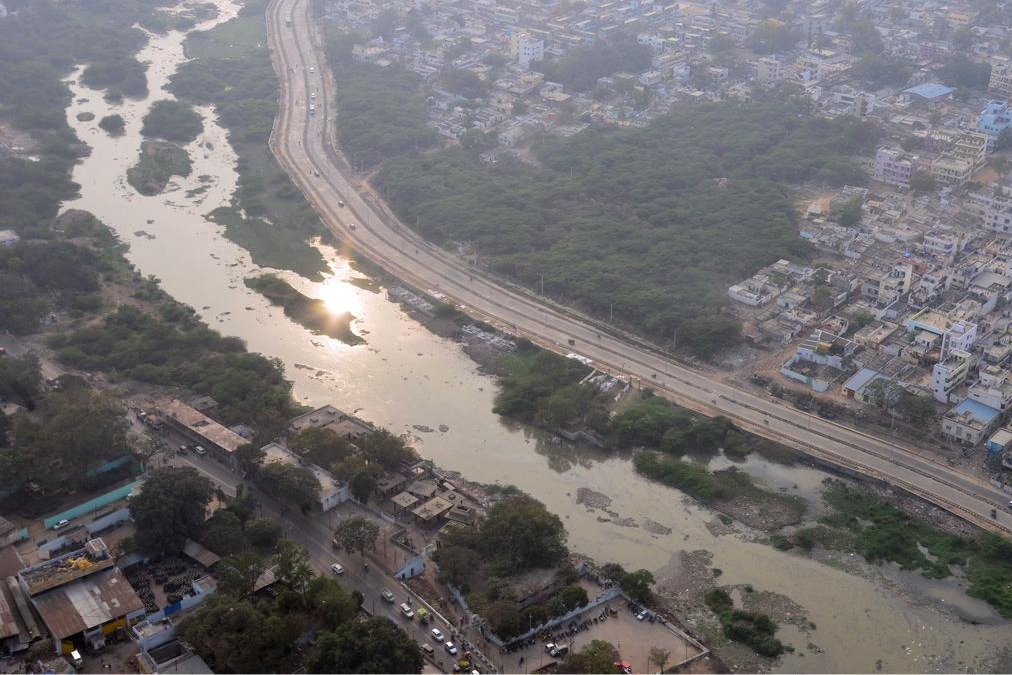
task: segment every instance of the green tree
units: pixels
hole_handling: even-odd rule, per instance
[[[303,628],[301,621],[271,614],[269,605],[255,605],[249,601],[219,594],[212,597],[198,609],[181,619],[176,634],[207,661],[220,670],[240,673],[287,672],[293,669],[283,664]]]
[[[563,588],[559,593],[559,597],[569,610],[586,605],[589,600],[586,590],[582,586],[576,585],[570,585]]]
[[[321,623],[324,630],[333,630],[342,624],[352,620],[357,613],[359,604],[356,598],[335,580],[324,576],[318,576],[309,581],[307,594],[308,606],[315,616]]]
[[[220,589],[222,594],[235,598],[244,599],[252,595],[255,589],[256,583],[270,566],[272,558],[252,552],[242,552],[225,557],[220,564],[219,576],[221,583]]]
[[[309,657],[307,668],[309,673],[420,673],[423,663],[423,658],[417,643],[401,629],[385,617],[374,617],[362,622],[350,621],[346,622],[333,631],[323,633],[317,641]]]
[[[35,400],[41,393],[42,377],[39,357],[32,352],[19,357],[7,356],[0,358],[0,399],[11,401],[31,410],[35,408]]]
[[[258,482],[266,492],[278,498],[292,502],[304,510],[308,510],[319,504],[321,486],[319,481],[311,470],[305,467],[292,465],[279,462],[271,462],[262,467],[258,475]]]
[[[303,547],[289,539],[282,539],[277,545],[274,557],[275,564],[277,565],[276,576],[280,583],[302,596],[304,603],[308,606],[309,602],[308,598],[309,584],[315,574],[312,567],[308,551]]]
[[[243,530],[242,524],[236,515],[224,509],[219,509],[207,523],[201,536],[201,542],[209,549],[220,555],[230,555],[244,551],[247,547],[246,535]]]
[[[651,647],[648,653],[648,663],[652,663],[657,665],[659,671],[663,673],[667,664],[670,662],[671,652],[667,649],[656,647]]]
[[[102,117],[98,124],[99,127],[111,135],[116,136],[122,135],[125,131],[125,123],[123,117],[117,114]]]
[[[252,443],[244,443],[237,448],[235,454],[235,458],[242,475],[253,479],[257,476],[266,454],[264,450],[256,444]]]
[[[936,182],[934,176],[929,172],[923,170],[919,170],[912,173],[909,183],[910,187],[915,193],[922,194],[930,193],[936,191]]]
[[[257,552],[264,555],[273,551],[283,535],[283,527],[271,518],[253,518],[246,524],[245,533],[250,546]]]
[[[298,434],[289,441],[289,448],[296,454],[321,467],[327,467],[348,457],[352,452],[352,446],[331,429],[323,427],[309,427]]]
[[[175,142],[186,144],[194,140],[203,130],[203,121],[201,116],[194,111],[190,105],[179,101],[163,100],[154,103],[144,118],[141,132],[144,137],[156,137]]]
[[[375,462],[387,470],[397,470],[402,463],[408,463],[417,458],[414,452],[407,447],[402,439],[384,429],[374,432],[359,439],[357,443],[360,451],[369,463]]]
[[[619,580],[619,584],[622,590],[631,598],[640,602],[647,602],[651,596],[651,586],[654,582],[654,578],[651,572],[645,569],[641,569],[634,572],[628,572]]]
[[[844,227],[852,227],[860,223],[863,213],[863,199],[859,194],[847,200],[833,205],[830,211],[830,215],[839,224]]]
[[[930,396],[918,395],[913,395],[905,393],[901,397],[897,405],[897,411],[907,419],[917,424],[924,424],[931,421],[936,415],[936,408],[933,400]]]
[[[34,415],[20,415],[17,419],[15,434],[16,440],[13,451],[0,457],[0,470],[14,485],[29,480],[47,487],[62,485],[79,486],[86,479],[88,471],[103,461],[131,452],[126,437],[127,423],[123,409],[110,397],[85,390],[71,389],[50,394]]]
[[[376,488],[377,482],[373,475],[367,471],[362,471],[353,478],[349,486],[352,493],[356,499],[363,503],[368,502],[369,498]]]
[[[335,529],[334,538],[347,552],[357,552],[363,557],[366,548],[373,548],[380,532],[379,525],[374,522],[363,517],[356,516],[345,520]]]
[[[619,651],[609,642],[595,639],[576,652],[571,652],[566,658],[559,671],[563,673],[622,673],[621,669],[615,665],[620,659]]]
[[[174,554],[181,551],[187,538],[198,538],[204,523],[206,510],[213,496],[213,484],[192,468],[165,467],[154,471],[145,481],[139,492],[130,501],[131,516],[136,526],[135,542],[140,550],[156,555]]]
[[[539,502],[528,497],[521,496],[502,500],[492,506],[480,526],[479,550],[506,572],[519,572],[534,568],[555,566],[569,554],[565,543],[566,531],[558,516],[550,512]]]

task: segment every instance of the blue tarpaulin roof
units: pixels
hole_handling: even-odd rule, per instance
[[[904,93],[917,95],[925,99],[931,100],[949,95],[955,90],[939,83],[924,83],[904,90]]]

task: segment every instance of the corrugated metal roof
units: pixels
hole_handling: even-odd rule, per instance
[[[904,90],[904,93],[916,95],[929,100],[946,96],[952,93],[954,89],[938,83],[924,83]]]
[[[143,609],[143,604],[118,568],[114,567],[33,597],[32,601],[41,618],[55,639],[60,640]]]

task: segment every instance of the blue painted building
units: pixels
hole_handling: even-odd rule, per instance
[[[988,102],[983,111],[978,116],[978,131],[987,135],[988,150],[993,150],[1000,134],[1012,126],[1012,112],[1007,101],[993,100]]]

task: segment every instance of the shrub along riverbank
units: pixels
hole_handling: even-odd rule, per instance
[[[351,345],[365,343],[363,339],[352,331],[351,324],[355,317],[348,312],[333,313],[326,306],[324,301],[305,296],[283,280],[272,274],[265,274],[244,280],[246,286],[264,295],[271,303],[282,307],[286,316],[316,333],[326,335]]]
[[[170,83],[170,90],[182,101],[197,104],[213,104],[239,158],[236,168],[240,176],[233,207],[214,211],[214,220],[225,225],[225,236],[250,252],[254,262],[262,266],[291,270],[309,279],[320,280],[328,268],[319,251],[307,242],[315,236],[328,236],[312,209],[271,154],[268,141],[277,105],[278,80],[273,70],[266,39],[265,0],[251,0],[244,5],[238,17],[208,31],[189,34],[184,46],[190,60],[182,64]]]
[[[865,489],[850,487],[839,481],[830,481],[824,493],[824,500],[834,513],[822,519],[818,525],[800,530],[778,541],[780,548],[797,547],[807,551],[816,546],[856,552],[872,563],[896,563],[903,569],[918,571],[927,578],[941,579],[953,575],[954,568],[961,568],[966,575],[966,594],[989,602],[1006,618],[1012,619],[1012,540],[986,531],[970,538],[951,534],[918,519]]]
[[[186,150],[168,141],[147,140],[142,142],[139,155],[138,163],[127,171],[127,181],[139,193],[146,196],[161,194],[173,176],[187,177],[191,174],[192,163]]]

